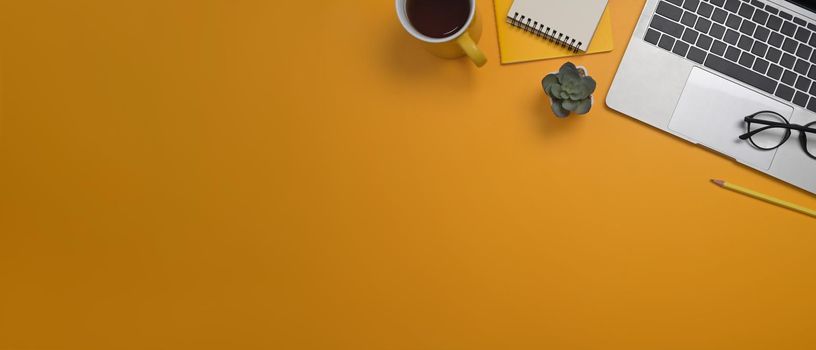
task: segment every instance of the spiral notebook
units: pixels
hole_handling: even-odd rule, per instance
[[[506,22],[529,32],[533,35],[545,38],[575,51],[586,51],[592,38],[607,4],[607,0],[571,0],[565,1],[515,0],[507,15]]]
[[[613,47],[611,17],[606,0],[570,0],[566,1],[550,0],[494,0],[497,30],[500,46],[501,60],[503,64],[611,51]],[[567,34],[571,28],[583,28],[583,30],[573,30],[572,33],[586,33],[584,34]],[[546,35],[548,26],[551,34],[555,31],[556,35]],[[581,39],[585,35],[590,39]],[[547,20],[555,16],[555,20]],[[557,39],[560,32],[561,40]],[[565,27],[561,22],[567,22]],[[526,25],[528,18],[530,25]],[[565,39],[569,35],[569,42]],[[520,20],[523,14],[524,20]]]

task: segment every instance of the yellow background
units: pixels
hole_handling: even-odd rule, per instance
[[[392,1],[54,1],[3,1],[0,5],[2,118],[0,122],[0,349],[811,349],[816,347],[816,221],[713,186],[707,180],[715,176],[804,205],[816,207],[811,195],[608,110],[602,102],[644,1],[611,0],[616,48],[612,53],[573,58],[600,82],[592,114],[561,120],[553,118],[538,82],[564,60],[500,66],[491,2],[479,1],[485,31],[480,45],[491,61],[480,70],[465,59],[450,61],[434,58],[399,27]]]

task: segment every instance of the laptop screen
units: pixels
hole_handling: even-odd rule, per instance
[[[808,9],[813,12],[816,13],[816,1],[810,0],[786,0],[803,8]]]

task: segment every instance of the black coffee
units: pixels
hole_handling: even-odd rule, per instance
[[[432,38],[445,38],[455,33],[463,27],[468,19],[470,12],[470,0],[407,0],[406,5],[406,10],[409,20],[416,30],[425,35]]]

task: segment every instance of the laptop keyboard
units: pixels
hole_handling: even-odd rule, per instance
[[[645,41],[789,102],[816,112],[816,25],[770,5],[754,0],[662,0],[658,4],[644,38]]]

